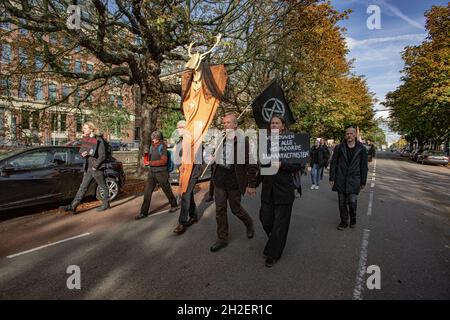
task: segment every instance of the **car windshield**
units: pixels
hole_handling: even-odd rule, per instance
[[[2,160],[8,157],[19,153],[23,151],[25,149],[17,149],[13,150],[0,150],[0,160]]]

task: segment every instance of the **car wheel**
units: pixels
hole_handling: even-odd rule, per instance
[[[118,197],[119,191],[119,185],[116,179],[107,177],[109,178],[106,178],[106,184],[108,188],[109,192],[109,201],[111,201]],[[103,191],[99,186],[97,186],[96,193],[96,197],[98,200],[102,200],[104,198]]]

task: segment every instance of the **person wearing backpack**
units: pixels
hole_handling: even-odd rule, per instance
[[[93,178],[103,191],[104,197],[102,200],[102,205],[95,210],[99,211],[103,211],[110,208],[109,201],[109,191],[106,184],[104,171],[106,167],[105,163],[109,157],[107,144],[102,135],[96,134],[97,130],[95,126],[92,122],[85,122],[82,128],[83,134],[82,143],[79,152],[85,160],[83,167],[84,171],[83,179],[76,195],[71,204],[60,207],[63,210],[77,215],[76,209],[83,198]]]
[[[169,181],[169,173],[171,162],[168,156],[167,146],[163,141],[163,134],[159,131],[154,131],[151,135],[151,139],[152,143],[148,155],[148,164],[150,167],[146,187],[144,193],[144,200],[139,213],[135,218],[137,220],[147,217],[151,202],[152,194],[157,184],[159,184],[168,199],[171,206],[169,212],[174,212],[179,208],[175,197],[172,191]]]

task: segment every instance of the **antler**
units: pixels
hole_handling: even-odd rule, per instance
[[[191,49],[195,42],[191,42],[189,45],[188,50],[188,55],[191,59],[192,56],[191,51]]]
[[[216,47],[219,43],[221,39],[222,34],[221,36],[220,32],[216,37],[216,41],[212,48],[204,53],[202,54],[201,55],[201,59],[202,59],[214,49],[216,48]]]

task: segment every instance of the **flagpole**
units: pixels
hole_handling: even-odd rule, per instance
[[[252,101],[239,115],[236,120],[238,121],[245,112],[250,108],[253,103]],[[217,146],[221,145],[223,142],[226,136],[226,133],[222,138],[219,144],[217,144],[215,149],[214,156],[215,158],[219,149],[218,150]],[[209,167],[211,163],[209,162],[204,170],[201,175],[200,177],[201,179]]]

